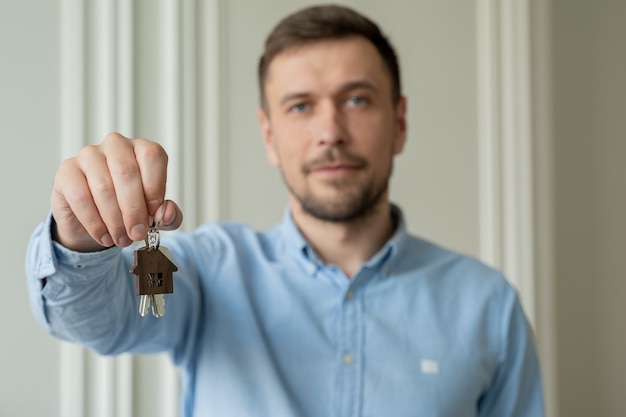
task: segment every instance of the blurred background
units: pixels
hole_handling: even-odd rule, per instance
[[[544,376],[548,415],[553,417],[626,416],[626,301],[626,220],[626,80],[626,2],[617,0],[355,0],[338,2],[355,8],[378,22],[398,50],[409,111],[408,148],[397,160],[391,187],[392,199],[404,208],[411,232],[478,258],[503,270],[517,288],[537,336]],[[60,162],[88,144],[97,143],[110,131],[159,141],[170,154],[168,197],[178,200],[186,214],[185,230],[207,221],[235,219],[264,229],[280,219],[287,198],[279,175],[266,162],[255,114],[257,103],[256,65],[265,35],[282,16],[316,1],[262,0],[0,0],[0,181],[4,227],[0,250],[4,273],[0,314],[0,416],[106,417],[178,415],[177,378],[166,357],[159,356],[105,358],[53,338],[38,328],[29,310],[24,277],[24,254],[30,233],[47,216],[54,173]]]

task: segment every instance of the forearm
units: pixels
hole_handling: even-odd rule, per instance
[[[78,253],[70,251],[53,242],[50,237],[50,219],[34,233],[28,248],[26,268],[31,306],[39,324],[54,335],[64,339],[81,343],[103,353],[116,353],[112,343],[117,342],[120,348],[126,347],[127,343],[120,343],[120,335],[123,331],[120,321],[129,316],[134,303],[131,285],[132,278],[128,273],[122,251],[116,248],[96,253]]]

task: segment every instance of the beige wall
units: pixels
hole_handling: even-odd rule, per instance
[[[553,44],[555,213],[557,318],[559,355],[559,394],[561,415],[569,417],[597,416],[618,417],[626,414],[626,333],[624,325],[626,314],[626,81],[626,24],[626,1],[553,0]]]

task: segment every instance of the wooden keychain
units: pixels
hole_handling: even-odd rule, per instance
[[[140,296],[139,312],[142,317],[146,316],[151,305],[153,315],[158,318],[164,316],[165,312],[165,301],[164,294],[173,293],[173,273],[179,269],[176,266],[169,258],[166,254],[167,248],[160,246],[160,240],[159,227],[164,214],[167,203],[167,199],[162,206],[159,220],[153,223],[149,230],[145,240],[146,246],[138,249],[134,252],[134,265],[129,271],[137,276],[135,277],[136,289],[136,294]]]

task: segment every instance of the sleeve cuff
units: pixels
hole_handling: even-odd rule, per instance
[[[66,248],[52,240],[51,229],[53,218],[50,212],[47,219],[36,228],[31,237],[27,247],[25,263],[25,268],[30,304],[36,320],[44,329],[49,329],[49,324],[46,315],[46,299],[44,295],[44,289],[54,281],[55,287],[61,286],[66,283],[93,279],[103,272],[110,269],[109,261],[118,257],[122,249],[117,247],[97,252],[87,253],[76,252]],[[49,280],[45,287],[42,281],[45,277]],[[51,293],[51,288],[46,289]]]
[[[53,221],[52,213],[49,213],[46,221],[39,225],[33,234],[29,243],[27,258],[27,267],[31,269],[33,277],[39,279],[47,278],[56,273],[61,269],[66,273],[75,270],[79,279],[92,274],[85,274],[84,269],[90,267],[99,267],[108,260],[117,256],[122,249],[118,247],[113,247],[105,250],[94,252],[79,252],[68,249],[52,239],[51,229]]]

